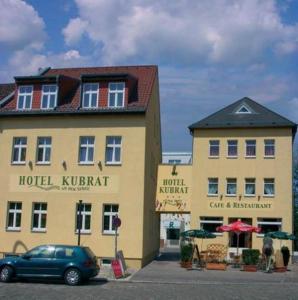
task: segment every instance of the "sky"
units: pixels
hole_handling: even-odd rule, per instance
[[[192,139],[187,126],[243,97],[249,97],[275,111],[298,123],[298,0],[199,0],[64,0],[0,0],[1,13],[0,24],[0,83],[13,82],[13,76],[37,74],[39,68],[50,67],[104,66],[117,65],[136,65],[153,64],[159,66],[159,73],[163,151],[191,151]]]

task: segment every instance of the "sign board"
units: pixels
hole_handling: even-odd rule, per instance
[[[158,177],[156,199],[156,211],[161,212],[183,212],[190,211],[190,207],[192,184],[192,165],[159,165],[158,172]]]
[[[233,201],[211,201],[207,203],[208,207],[208,209],[224,209],[231,210],[235,209],[236,210],[242,209],[249,210],[272,210],[273,208],[273,204],[272,202],[264,201],[250,201],[246,202],[242,200],[240,201],[235,200]]]
[[[120,260],[116,259],[118,260],[112,260],[111,264],[114,274],[115,278],[117,279],[123,277],[123,274],[121,265]]]
[[[118,228],[119,227],[121,226],[121,219],[116,215],[117,216],[113,216],[113,225]]]
[[[127,269],[127,268],[124,257],[122,250],[119,250],[117,253],[117,258],[120,262],[121,267],[122,269],[122,273],[125,274]]]
[[[10,192],[49,192],[53,193],[70,192],[79,192],[102,193],[117,193],[119,188],[119,181],[117,175],[75,175],[71,174],[67,175],[37,175],[11,175],[10,180]]]

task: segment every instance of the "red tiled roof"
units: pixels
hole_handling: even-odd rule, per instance
[[[139,111],[141,109],[145,110],[149,101],[151,95],[154,82],[158,71],[157,66],[151,65],[147,66],[127,66],[105,67],[68,68],[50,69],[40,76],[60,75],[80,80],[82,75],[94,75],[98,74],[102,75],[117,74],[127,74],[137,79],[137,92],[130,95],[135,99],[131,99],[123,110]],[[77,111],[80,106],[80,86],[77,85],[68,96],[69,100],[55,109],[55,111],[68,112]],[[0,110],[0,112],[11,112],[16,110],[11,108],[15,105],[9,102],[8,105],[4,105]]]
[[[1,100],[13,92],[15,88],[15,84],[13,83],[10,83],[6,84],[0,84],[0,100]]]

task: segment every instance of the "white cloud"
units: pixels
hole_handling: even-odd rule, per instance
[[[72,45],[78,43],[83,35],[86,31],[87,30],[88,22],[86,21],[84,21],[79,18],[75,18],[74,20],[73,18],[63,30],[63,34],[67,45]]]
[[[213,1],[209,0],[194,1],[184,0],[177,1],[157,0],[128,0],[124,1],[114,0],[75,0],[78,8],[79,17],[71,20],[63,31],[65,42],[69,45],[76,44],[85,33],[97,46],[97,51],[104,63],[113,64],[125,61],[137,61],[141,58],[147,62],[157,62],[193,65],[204,62],[215,63],[250,63],[264,55],[264,51],[273,49],[279,54],[287,54],[297,50],[297,38],[298,30],[297,26],[286,25],[282,22],[276,2],[272,0],[244,0],[240,1],[232,0]]]
[[[25,47],[27,48],[42,49],[46,36],[44,29],[45,26],[43,20],[39,16],[36,10],[32,6],[28,4],[24,1],[18,0],[0,0],[1,13],[0,22],[0,45],[2,49],[12,50],[16,50],[21,49]]]

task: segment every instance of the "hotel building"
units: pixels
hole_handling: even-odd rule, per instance
[[[111,259],[114,255],[114,235],[113,216],[118,215],[123,223],[118,232],[118,249],[122,250],[128,266],[138,268],[149,262],[159,250],[159,220],[155,210],[155,199],[157,168],[161,160],[161,146],[158,72],[157,66],[155,66],[46,69],[36,76],[25,76],[15,77],[15,85],[0,85],[0,177],[1,198],[0,203],[0,253],[22,253],[31,248],[41,244],[76,244],[78,239],[78,203],[82,199],[82,212],[81,245],[89,246],[100,259]]]

